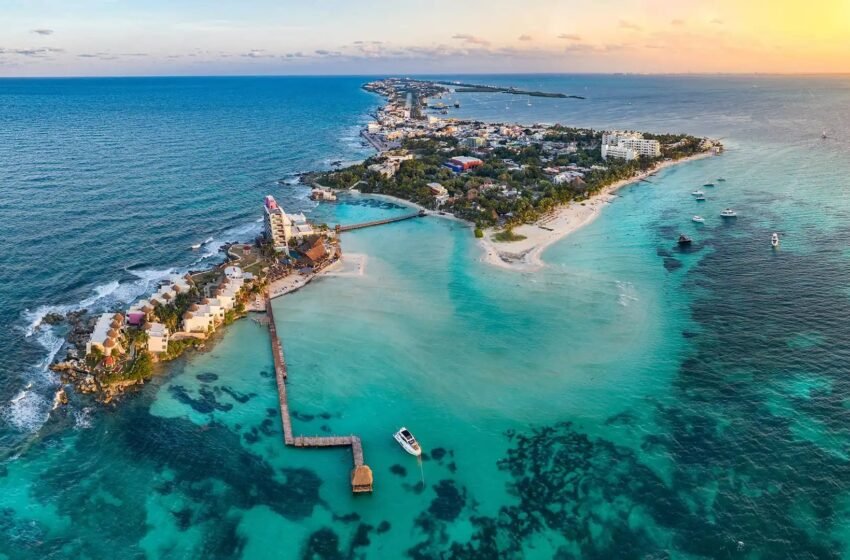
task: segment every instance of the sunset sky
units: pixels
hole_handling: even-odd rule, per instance
[[[850,0],[470,0],[392,1],[323,0],[291,2],[287,0],[147,0],[0,0],[0,76],[135,75],[436,73],[467,72],[747,72],[783,73],[850,72]]]

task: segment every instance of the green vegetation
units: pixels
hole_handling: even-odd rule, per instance
[[[495,233],[492,237],[494,241],[501,242],[512,242],[521,240],[526,239],[526,236],[520,234],[516,234],[509,228],[502,231]]]
[[[440,208],[481,227],[510,227],[535,221],[547,212],[560,205],[583,200],[611,184],[651,168],[661,160],[644,157],[628,162],[624,160],[602,160],[600,151],[601,131],[554,126],[545,133],[542,141],[527,143],[507,141],[494,145],[484,154],[459,146],[455,138],[430,137],[404,140],[403,148],[415,155],[415,159],[402,162],[394,177],[388,178],[368,171],[367,166],[380,161],[384,157],[379,155],[361,164],[315,176],[316,183],[335,188],[347,188],[355,184],[361,192],[386,194],[409,200],[430,208],[435,208],[435,200],[426,184],[435,181],[447,189],[450,199]],[[701,149],[701,140],[685,135],[657,135],[645,134],[646,138],[659,140],[662,144],[662,157],[676,159],[698,153]],[[543,171],[548,167],[567,166],[571,164],[584,168],[583,180],[554,184],[551,174]],[[481,158],[485,165],[457,175],[443,165],[451,156],[469,155]],[[526,130],[526,137],[530,138],[531,130]]]
[[[484,232],[482,228],[477,226],[474,230],[474,236],[477,238],[483,238],[484,236]]]
[[[137,381],[149,379],[153,374],[153,361],[151,355],[145,351],[141,351],[136,354],[135,359],[126,366],[123,371],[110,373],[103,378],[104,383],[112,383],[126,381]]]

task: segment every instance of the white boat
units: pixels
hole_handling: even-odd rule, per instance
[[[697,197],[705,195],[703,194],[705,193],[701,190],[697,190],[692,192],[692,195]]]
[[[695,198],[696,201],[705,201],[706,199],[706,197],[704,195],[700,194],[701,195],[697,195]]]
[[[706,220],[702,217],[698,215],[694,215],[692,219],[693,222],[702,223],[706,222],[704,221]]]
[[[726,208],[720,212],[720,216],[726,218],[728,218],[737,217],[737,213],[733,210],[730,208]]]
[[[200,249],[201,245],[200,243],[197,243],[192,245],[189,247],[193,250],[196,250]]]
[[[822,132],[822,139],[827,139],[828,137],[827,131],[824,129]]]
[[[771,246],[775,248],[779,246],[780,242],[779,236],[778,233],[774,232],[771,237]]]
[[[404,427],[401,427],[394,435],[395,440],[410,454],[417,457],[421,455],[422,450],[412,433]]]

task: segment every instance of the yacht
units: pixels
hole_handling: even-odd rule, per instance
[[[677,242],[679,246],[689,245],[692,243],[692,239],[684,234],[680,234],[680,235]]]
[[[696,201],[706,201],[706,197],[702,194],[698,195],[695,198]]]
[[[779,236],[778,233],[774,232],[771,237],[771,246],[775,248],[779,246],[780,242]]]
[[[200,243],[195,243],[197,244],[193,244],[189,247],[193,250],[197,250],[200,249],[201,245]]]
[[[692,192],[692,195],[697,197],[705,195],[703,194],[705,193],[701,190],[697,190]]]
[[[716,180],[719,182],[724,182],[727,180],[723,177],[720,177]]]
[[[419,457],[421,454],[422,450],[412,433],[404,427],[401,427],[393,436],[396,441],[400,444],[402,448],[410,454]]]
[[[710,182],[703,185],[705,187],[714,187],[715,185],[714,183],[710,183]]]
[[[704,221],[706,220],[702,217],[698,215],[694,215],[692,219],[693,222],[702,223],[706,222]]]
[[[737,217],[737,213],[733,210],[730,208],[726,208],[720,212],[721,217],[728,218],[730,218]]]

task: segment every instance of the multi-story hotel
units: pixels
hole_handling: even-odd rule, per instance
[[[265,215],[264,213],[265,233],[266,239],[273,244],[275,251],[288,252],[288,242],[292,235],[292,221],[278,204],[272,195],[265,196],[264,207]]]
[[[645,156],[653,158],[661,155],[660,143],[656,140],[644,139],[642,134],[637,132],[612,131],[603,133],[602,140],[602,158],[613,157],[630,160],[640,156]]]

